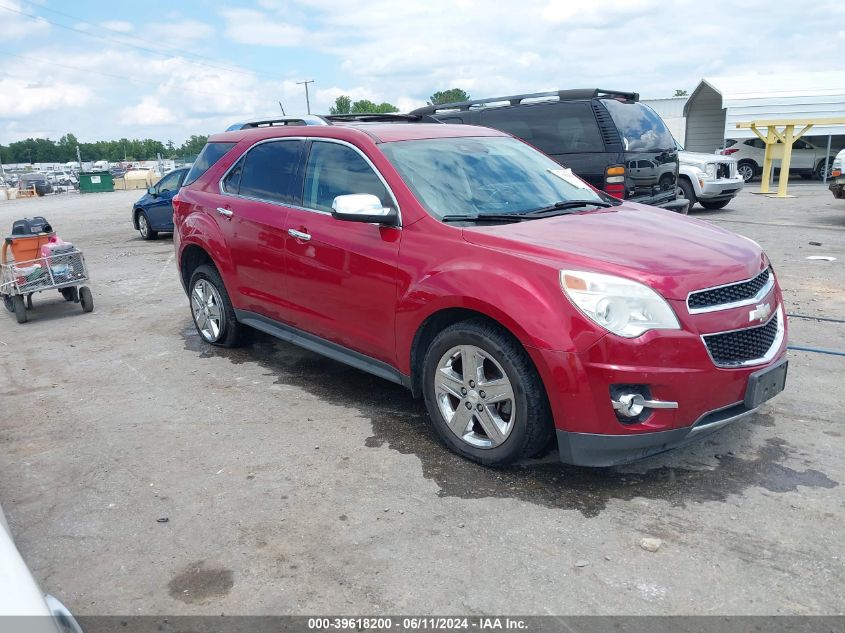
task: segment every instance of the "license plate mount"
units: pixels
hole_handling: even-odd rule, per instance
[[[745,406],[750,409],[756,408],[777,395],[784,390],[785,386],[788,364],[788,360],[784,359],[774,366],[755,372],[749,376],[744,402]]]

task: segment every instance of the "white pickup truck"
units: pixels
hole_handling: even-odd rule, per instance
[[[688,210],[698,203],[706,209],[722,209],[737,195],[744,185],[744,180],[738,173],[736,160],[728,156],[684,151],[678,144],[679,170],[678,184],[685,198],[690,202]]]

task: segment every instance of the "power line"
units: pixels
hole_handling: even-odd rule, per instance
[[[0,4],[0,9],[23,16],[36,21],[44,22],[63,29],[93,38],[137,49],[147,53],[167,58],[172,56],[157,50],[102,35],[56,22],[39,15],[25,12]],[[189,60],[185,63],[246,75],[255,75],[278,80],[278,78],[268,74],[250,70],[246,70]],[[98,28],[102,27],[75,16],[54,10],[48,9],[53,12]],[[199,55],[178,49],[170,49],[176,52],[188,56],[198,57],[202,59],[211,59]]]

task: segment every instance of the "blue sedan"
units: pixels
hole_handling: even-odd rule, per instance
[[[153,186],[148,189],[146,194],[133,205],[133,220],[134,228],[140,232],[141,237],[145,240],[155,240],[159,232],[173,232],[173,215],[172,200],[184,181],[189,168],[183,168],[172,171],[164,176]]]

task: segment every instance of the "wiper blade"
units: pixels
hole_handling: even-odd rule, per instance
[[[459,222],[463,221],[468,222],[493,221],[521,222],[525,217],[521,214],[478,214],[476,215],[446,215],[441,217],[440,220],[444,222]]]
[[[589,206],[595,206],[601,208],[608,208],[614,206],[612,203],[600,200],[569,200],[555,203],[546,207],[542,207],[525,213],[519,214],[523,217],[532,217],[543,216],[547,214],[556,214],[556,212],[572,210]]]

